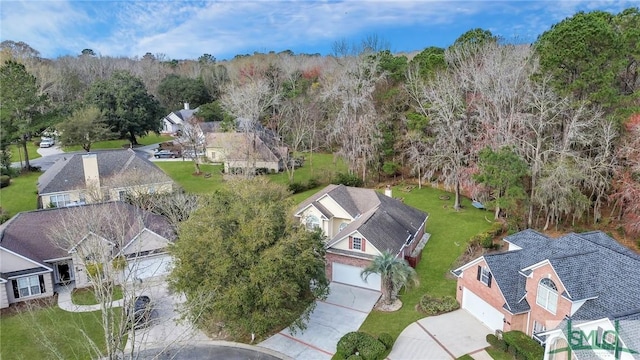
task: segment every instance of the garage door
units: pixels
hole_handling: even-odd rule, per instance
[[[155,256],[139,258],[135,260],[130,260],[127,270],[125,274],[127,280],[132,280],[135,278],[144,279],[156,276],[164,275],[170,272],[172,263],[172,259],[170,255],[164,254]]]
[[[504,317],[502,313],[496,309],[472,292],[466,288],[463,288],[462,308],[467,310],[492,330],[503,330],[504,325],[503,320]]]
[[[332,265],[332,281],[379,291],[381,290],[381,277],[377,274],[370,274],[365,282],[360,275],[363,269],[358,267],[338,263],[334,262]]]

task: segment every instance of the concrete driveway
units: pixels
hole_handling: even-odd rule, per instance
[[[434,360],[455,359],[468,353],[475,359],[491,359],[483,349],[489,346],[485,339],[486,335],[494,332],[465,310],[460,309],[446,314],[424,318],[408,326],[398,337],[388,358],[392,360],[414,360],[429,359]]]
[[[337,343],[342,336],[351,331],[357,331],[370,312],[380,296],[380,292],[355,287],[336,283],[330,283],[330,294],[325,301],[319,301],[307,324],[307,328],[303,333],[297,332],[293,335],[288,328],[258,344],[258,346],[274,350],[296,359],[330,359],[335,352]]]

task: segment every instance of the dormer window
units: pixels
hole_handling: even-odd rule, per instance
[[[340,232],[345,228],[347,227],[348,223],[344,222],[343,222],[339,225],[339,229],[338,232]]]
[[[313,215],[311,215],[306,218],[306,228],[309,230],[313,230],[320,227],[320,223],[319,218]]]
[[[547,278],[542,278],[539,283],[536,300],[537,304],[555,315],[557,309],[558,295],[558,290],[556,285],[551,279]]]

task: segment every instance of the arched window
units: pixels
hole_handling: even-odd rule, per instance
[[[318,217],[317,217],[313,215],[309,215],[306,219],[306,228],[309,230],[313,230],[320,227],[320,223]]]
[[[550,278],[544,278],[539,281],[536,302],[538,305],[555,314],[557,309],[558,295],[558,290],[556,285]]]
[[[339,229],[338,231],[340,232],[345,228],[347,227],[348,223],[344,222],[343,222],[339,225]]]

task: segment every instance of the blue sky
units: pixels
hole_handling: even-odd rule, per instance
[[[429,46],[446,47],[467,30],[478,27],[492,31],[496,35],[529,43],[553,24],[580,11],[603,10],[616,13],[626,8],[640,5],[639,0],[591,1],[568,0],[512,1],[459,0],[440,1],[418,0],[278,1],[70,1],[2,1],[0,3],[0,40],[24,41],[49,58],[65,55],[76,55],[86,48],[91,48],[99,55],[138,57],[148,52],[165,55],[170,59],[194,59],[207,52],[219,59],[229,59],[238,54],[290,50],[296,53],[331,53],[332,45],[337,41],[357,42],[373,34],[386,43],[393,52],[421,50]]]

